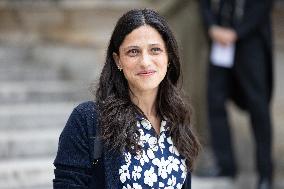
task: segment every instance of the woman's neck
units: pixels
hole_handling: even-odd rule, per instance
[[[149,91],[141,92],[133,91],[130,93],[131,99],[134,104],[139,107],[148,118],[153,116],[156,117],[157,115],[156,101],[157,95],[157,91],[155,90],[156,91],[152,90],[154,91]]]
[[[132,102],[136,105],[142,110],[144,114],[150,122],[152,126],[158,135],[160,134],[160,118],[157,114],[156,100],[157,98],[158,90],[147,91],[141,92],[133,91],[132,89],[131,98]]]

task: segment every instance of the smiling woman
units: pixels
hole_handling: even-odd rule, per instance
[[[57,156],[54,162],[55,170],[54,188],[138,188],[180,188],[187,189],[191,188],[191,172],[194,161],[199,151],[199,143],[192,130],[190,122],[190,111],[181,97],[181,92],[178,86],[180,71],[180,61],[176,41],[165,20],[155,11],[148,9],[130,10],[118,20],[111,37],[107,51],[106,61],[100,77],[100,81],[96,93],[96,100],[92,102],[84,102],[74,109],[60,137]],[[103,152],[100,158],[96,158],[95,165],[92,165],[94,154],[96,157],[101,147]],[[98,136],[101,137],[102,145],[96,143]]]
[[[119,48],[119,54],[113,53],[114,61],[115,59],[116,64],[120,70],[123,70],[123,73],[128,83],[131,97],[136,103],[134,104],[139,104],[138,99],[142,99],[146,97],[153,97],[144,102],[151,100],[153,103],[156,99],[158,92],[159,85],[164,78],[166,74],[168,65],[168,57],[165,44],[160,34],[153,27],[146,25],[139,27],[126,36],[123,42]],[[154,106],[153,108],[148,110],[144,109],[144,113],[150,120],[155,129],[159,134],[159,124],[160,122],[159,117],[154,115],[156,111]],[[142,101],[140,104],[143,106]]]
[[[168,62],[168,57],[166,47],[164,42],[160,34],[153,27],[146,25],[139,27],[126,36],[123,42],[119,48],[119,54],[113,53],[114,59],[117,66],[123,70],[124,75],[128,82],[130,90],[137,95],[143,96],[142,94],[146,92],[155,93],[151,96],[156,96],[158,91],[158,87],[160,83],[164,78],[166,74],[167,70]]]

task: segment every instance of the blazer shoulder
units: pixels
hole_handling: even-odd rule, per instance
[[[87,114],[85,115],[97,113],[97,107],[95,102],[93,101],[85,101],[87,102],[83,102],[76,106],[75,109],[78,113],[83,114]]]
[[[78,113],[79,114],[82,121],[83,122],[84,122],[83,126],[88,130],[88,134],[91,138],[92,137],[96,134],[96,129],[98,122],[98,111],[97,107],[96,102],[92,101],[87,101],[81,103],[74,108],[74,111]]]

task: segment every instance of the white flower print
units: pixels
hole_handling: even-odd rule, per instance
[[[178,156],[180,156],[180,155],[177,149],[173,144],[172,140],[169,136],[169,138],[167,138],[167,142],[170,144],[169,151],[173,153]]]
[[[158,141],[159,148],[160,148],[162,152],[163,154],[163,150],[165,147],[164,141],[166,137],[164,132],[163,134],[162,132],[162,135],[161,133]]]
[[[153,164],[157,166],[160,165],[160,160],[158,158],[154,158],[152,161]]]
[[[142,145],[140,146],[144,147],[144,144],[148,142],[149,138],[152,136],[149,134],[144,135],[144,133],[142,129],[139,129],[140,134],[140,138],[139,145]]]
[[[166,127],[166,121],[164,120],[161,121],[161,126],[160,131],[161,133],[167,131],[168,129],[168,127]]]
[[[135,156],[134,157],[135,159],[140,161],[140,165],[143,166],[144,166],[145,162],[148,163],[149,161],[149,159],[144,149],[141,153],[139,153]]]
[[[168,163],[169,165],[169,161],[164,159],[164,157],[162,157],[160,163],[161,164],[157,166],[159,167],[158,170],[159,177],[160,175],[163,179],[167,178],[168,174],[167,169]]]
[[[161,121],[161,126],[164,127],[166,126],[166,121],[164,120]]]
[[[144,147],[144,142],[141,140],[139,140],[138,143],[138,145],[142,147],[143,149]]]
[[[171,171],[174,170],[177,172],[179,169],[179,167],[180,161],[172,156],[169,156],[168,161],[169,159],[169,165],[167,167],[168,174],[169,173],[173,172]]]
[[[183,160],[182,158],[180,168],[182,172],[181,178],[186,178],[187,170],[185,162],[184,158]]]
[[[142,152],[138,152],[134,157],[136,160],[140,160],[142,156],[141,153]]]
[[[151,148],[154,152],[157,152],[159,148],[157,144],[155,147]]]
[[[120,181],[123,183],[127,180],[125,179],[130,179],[129,169],[127,168],[130,166],[126,165],[123,165],[119,170],[120,177]]]
[[[168,184],[170,186],[175,186],[176,184],[176,177],[172,175],[172,177],[168,179],[167,185]]]
[[[174,145],[173,144],[171,137],[169,137],[168,136],[167,141],[170,145]]]
[[[182,178],[186,178],[186,174],[188,174],[184,171],[183,170],[181,177]]]
[[[132,187],[128,184],[125,186],[123,186],[123,189],[132,189]]]
[[[146,119],[143,119],[141,122],[141,124],[145,129],[150,130],[152,126],[151,127],[151,123]]]
[[[142,169],[140,166],[134,166],[134,169],[132,173],[132,177],[135,181],[141,177],[141,173]]]
[[[182,184],[180,183],[179,182],[176,186],[177,189],[182,189]]]
[[[163,189],[176,189],[172,186],[168,186]]]
[[[140,122],[138,121],[137,120],[137,124],[136,124],[139,129],[141,126]]]
[[[146,143],[141,140],[139,140],[138,143],[138,145],[142,147],[142,148],[146,147],[143,145]]]
[[[149,143],[149,147],[152,148],[154,148],[157,144],[157,138],[155,137],[150,137],[148,141],[147,142]]]
[[[133,186],[134,189],[142,189],[141,185],[137,184],[139,183],[134,183]]]
[[[152,149],[147,149],[147,154],[149,158],[150,159],[154,159],[155,157],[154,153]]]
[[[143,151],[142,160],[143,158],[144,162],[148,163],[149,161],[149,159],[145,151]],[[141,162],[141,159],[140,160]]]
[[[160,188],[164,188],[165,187],[164,183],[160,182],[159,181],[159,186]]]
[[[152,187],[154,182],[157,182],[157,176],[155,172],[154,174],[154,168],[152,167],[151,166],[150,170],[146,170],[144,174],[144,183]]]
[[[144,166],[145,162],[142,156],[140,159],[140,162],[141,166]]]
[[[131,155],[128,151],[127,153],[124,153],[125,161],[127,164],[128,166],[130,163],[131,159]]]
[[[139,128],[141,129],[138,129],[138,130],[140,134],[140,138],[144,136],[144,132],[143,129]]]
[[[124,164],[121,165],[119,171],[120,180],[123,189],[134,189],[153,188],[176,189],[181,189],[187,174],[185,159],[182,159],[174,145],[172,140],[168,132],[169,128],[165,121],[161,121],[161,126],[159,138],[153,132],[151,123],[147,119],[143,119],[137,122],[137,128],[139,132],[139,136],[138,143],[142,148],[137,154],[133,155],[127,151],[124,152]]]
[[[149,138],[152,136],[149,134],[144,135],[143,131],[141,128],[142,132],[139,133],[141,133],[140,138],[140,140],[144,142],[144,143],[148,142]],[[139,130],[140,132],[140,129]]]
[[[163,143],[164,146],[164,142],[165,138],[166,138],[165,133],[161,133],[159,137],[159,141],[157,142],[160,143],[158,144]]]
[[[140,134],[140,138],[138,142],[138,146],[139,144],[141,147],[145,147],[144,146],[145,141],[141,139],[144,137],[144,133],[143,129],[139,128],[141,129],[138,129],[138,130]]]
[[[181,159],[181,161],[182,165],[186,166],[186,162],[185,159]]]

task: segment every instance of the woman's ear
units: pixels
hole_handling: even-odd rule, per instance
[[[115,62],[119,70],[121,67],[121,65],[119,59],[119,55],[118,57],[117,53],[116,54],[114,51],[112,55]]]

